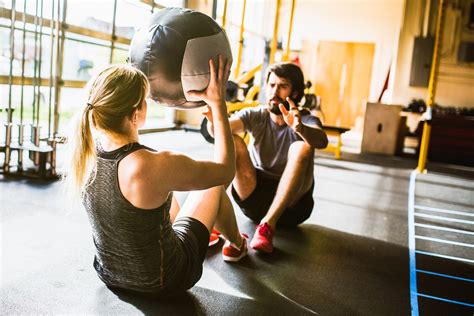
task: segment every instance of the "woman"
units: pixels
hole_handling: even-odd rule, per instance
[[[235,172],[235,154],[225,106],[225,88],[231,65],[220,56],[218,69],[209,61],[211,76],[208,88],[201,92],[193,91],[192,95],[200,98],[208,104],[208,110],[213,112],[216,134],[213,161],[198,161],[184,155],[166,151],[156,151],[139,144],[138,129],[144,125],[147,109],[146,98],[149,87],[144,73],[128,65],[115,65],[104,70],[89,82],[89,98],[77,125],[68,180],[78,194],[80,192],[91,223],[96,251],[94,266],[100,279],[109,287],[160,295],[176,294],[190,288],[199,280],[210,234],[214,225],[227,239],[222,251],[224,260],[237,262],[247,254],[246,235],[240,234],[231,203],[222,184],[231,182]],[[192,191],[180,209],[173,191]]]

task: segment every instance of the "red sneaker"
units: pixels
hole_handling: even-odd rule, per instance
[[[257,225],[255,233],[253,238],[251,241],[250,245],[253,249],[266,253],[271,253],[273,250],[273,245],[272,241],[273,237],[273,231],[271,227],[266,223],[262,223],[262,224]]]
[[[208,246],[210,247],[218,243],[219,242],[219,238],[221,234],[220,232],[214,229],[213,229],[210,235],[210,238]]]
[[[234,244],[227,240],[226,241],[224,245],[222,250],[222,254],[224,261],[233,262],[237,262],[241,259],[247,255],[248,250],[247,246],[247,242],[248,236],[245,234],[240,233],[243,239],[242,247],[241,245],[240,249]]]

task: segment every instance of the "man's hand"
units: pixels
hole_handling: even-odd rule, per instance
[[[282,103],[279,104],[279,108],[282,114],[285,123],[297,133],[301,133],[303,129],[303,124],[301,121],[300,113],[294,102],[288,97],[286,99],[290,106],[289,112],[287,109],[286,111],[286,109]]]

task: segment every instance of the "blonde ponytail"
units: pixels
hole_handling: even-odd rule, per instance
[[[90,120],[91,112],[89,107],[85,107],[82,111],[75,116],[74,121],[74,126],[68,139],[68,149],[69,158],[68,169],[64,175],[66,181],[68,194],[71,198],[75,199],[79,198],[82,191],[86,184],[88,179],[95,167],[96,161],[96,152],[90,124]]]
[[[79,197],[82,193],[95,169],[97,157],[92,128],[111,133],[120,134],[127,133],[123,129],[123,122],[126,117],[131,117],[134,111],[141,108],[148,92],[148,82],[145,75],[139,70],[128,65],[114,65],[106,68],[95,77],[90,80],[87,87],[89,97],[87,104],[76,117],[73,133],[69,138],[69,164],[65,177],[69,194],[74,198]]]

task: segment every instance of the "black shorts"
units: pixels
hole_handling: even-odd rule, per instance
[[[206,226],[198,220],[194,218],[184,216],[186,217],[180,217],[176,219],[172,226],[178,237],[181,241],[184,247],[184,250],[188,259],[187,269],[183,275],[183,279],[180,283],[179,288],[175,289],[179,292],[191,288],[201,277],[203,268],[203,264],[208,247],[210,235]]]
[[[247,199],[241,200],[238,195],[233,186],[231,189],[234,200],[238,204],[245,215],[252,220],[257,223],[265,216],[275,196],[280,179],[276,179],[268,177],[261,171],[257,169],[256,172],[256,188]],[[311,187],[294,205],[287,208],[280,217],[277,223],[278,226],[296,226],[308,219],[312,212],[314,204],[313,196],[314,180]]]
[[[115,286],[108,284],[105,280],[101,278],[112,291],[118,295],[136,295],[157,298],[168,298],[178,296],[194,285],[201,278],[203,270],[203,264],[208,247],[210,235],[206,226],[198,220],[194,218],[184,216],[176,219],[172,227],[183,247],[185,253],[186,261],[185,269],[180,274],[178,278],[174,280],[164,287],[158,290],[142,291],[128,289]],[[97,264],[95,259],[94,264]]]

